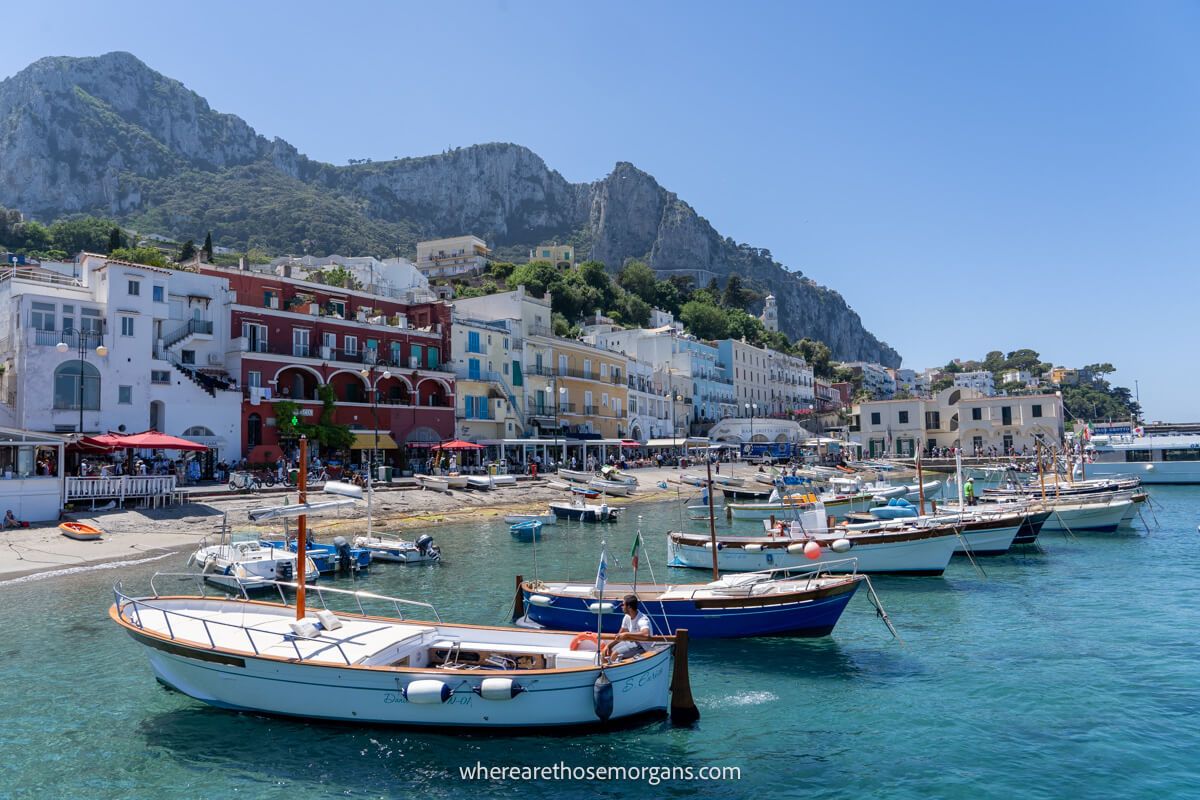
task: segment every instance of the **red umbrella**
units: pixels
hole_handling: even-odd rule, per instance
[[[109,433],[92,436],[83,436],[68,445],[67,449],[74,451],[97,452],[111,452],[123,448],[118,435]]]
[[[441,444],[435,445],[430,449],[434,450],[482,450],[484,446],[462,440],[453,440]]]
[[[124,436],[108,435],[117,440],[117,447],[122,448],[175,450],[200,451],[208,450],[207,446],[181,438],[163,434],[153,430],[149,430],[141,433]]]
[[[622,439],[620,446],[624,448],[632,448],[641,447],[642,445],[639,441],[627,439]]]

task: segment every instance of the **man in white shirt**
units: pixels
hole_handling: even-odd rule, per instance
[[[650,621],[647,615],[639,610],[639,602],[636,595],[630,594],[623,598],[623,610],[624,614],[619,633],[603,647],[603,656],[615,660],[634,657],[641,654],[645,649],[643,642],[649,641],[652,636]]]

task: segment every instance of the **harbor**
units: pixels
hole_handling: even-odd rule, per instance
[[[463,785],[460,769],[482,764],[573,765],[620,763],[741,767],[738,792],[771,791],[774,779],[762,760],[788,759],[791,786],[807,795],[841,795],[826,777],[832,773],[853,780],[856,792],[916,798],[984,784],[998,795],[1020,792],[1026,777],[1011,764],[1056,764],[1040,778],[1047,796],[1090,793],[1135,794],[1134,772],[1149,769],[1181,790],[1189,775],[1186,756],[1200,741],[1194,726],[1164,727],[1163,718],[1181,718],[1196,674],[1195,648],[1181,626],[1194,585],[1194,487],[1155,487],[1150,495],[1157,523],[1125,525],[1112,534],[1042,534],[1036,546],[980,561],[982,572],[960,557],[938,578],[875,577],[875,584],[900,637],[889,635],[863,591],[853,598],[831,636],[693,641],[689,654],[691,685],[702,719],[690,728],[652,720],[615,736],[595,732],[565,737],[473,738],[469,747],[449,735],[229,713],[156,685],[136,646],[97,612],[112,598],[112,584],[143,585],[157,572],[181,572],[183,552],[146,553],[124,563],[23,577],[0,583],[9,644],[1,669],[5,707],[30,709],[13,717],[5,737],[15,744],[39,739],[57,754],[48,762],[29,747],[10,747],[17,776],[46,792],[70,797],[87,791],[94,780],[131,798],[198,792],[269,798],[280,793],[389,795]],[[535,544],[514,540],[500,515],[436,527],[442,563],[425,566],[380,565],[329,586],[426,600],[448,621],[504,626],[511,617],[513,577],[539,575],[584,583],[594,581],[600,541],[608,545],[610,581],[630,579],[629,546],[640,531],[646,547],[640,574],[674,582],[695,580],[694,572],[664,567],[665,532],[681,526],[678,501],[639,502],[611,525],[562,524]],[[1155,574],[1156,592],[1123,592],[1119,603],[1101,588],[1111,576],[1142,572]],[[45,671],[45,660],[67,665],[87,651],[87,682],[68,669]],[[688,783],[688,792],[727,797],[729,783]],[[280,739],[305,756],[298,764],[273,757]],[[565,796],[593,794],[585,783],[555,783]],[[104,727],[132,731],[134,735],[96,738],[85,734]],[[1103,787],[1093,784],[1091,765],[1105,760]],[[492,783],[488,791],[509,793],[521,784]],[[95,766],[84,774],[72,765],[85,757]],[[176,592],[195,591],[180,579]]]

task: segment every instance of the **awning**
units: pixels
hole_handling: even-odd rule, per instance
[[[433,450],[449,451],[460,450],[481,450],[485,448],[481,445],[461,440],[452,440],[432,447]]]
[[[207,450],[208,446],[185,439],[160,433],[156,431],[150,430],[141,433],[118,437],[118,447],[124,448],[202,451]]]
[[[351,450],[367,450],[378,449],[383,450],[398,449],[398,446],[390,434],[383,432],[377,433],[368,433],[356,432],[354,436],[354,441],[351,446]]]

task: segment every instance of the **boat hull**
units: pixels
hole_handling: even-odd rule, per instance
[[[550,508],[557,518],[573,521],[578,521],[594,523],[616,522],[618,511],[614,508],[606,508],[599,506],[579,506],[568,504],[551,503]]]
[[[787,545],[804,541],[786,539],[757,551],[749,550],[744,546],[723,546],[718,548],[717,565],[720,570],[740,572],[764,570],[783,567],[820,567],[832,572],[854,572],[878,574],[942,575],[948,565],[957,545],[957,537],[951,533],[880,543],[855,543],[848,552],[837,553],[823,546],[818,559],[810,559],[802,552],[789,552]],[[669,566],[712,569],[712,549],[706,546],[681,542],[672,534],[668,540],[668,562]]]
[[[1100,504],[1091,506],[1055,508],[1043,525],[1042,530],[1054,532],[1116,532],[1126,513],[1133,504],[1131,500],[1118,503]]]
[[[1088,478],[1122,478],[1137,477],[1144,484],[1168,485],[1173,484],[1200,484],[1200,461],[1177,461],[1157,462],[1141,463],[1137,462],[1127,463],[1118,462],[1112,463],[1096,462],[1086,465],[1086,474]]]
[[[686,627],[691,638],[738,638],[775,635],[818,637],[831,633],[861,581],[854,580],[824,592],[814,592],[809,599],[789,602],[770,598],[728,598],[723,607],[690,599],[664,600],[642,598],[639,608],[650,617],[653,632],[667,633]],[[588,607],[597,601],[591,598],[522,589],[527,620],[542,627],[559,630],[596,631],[597,613]],[[602,630],[607,634],[616,634],[620,629],[622,614],[617,607],[602,616]],[[553,601],[548,605],[533,604],[529,599],[535,595],[549,596]]]
[[[583,669],[531,676],[525,691],[508,701],[487,700],[474,692],[490,672],[389,671],[299,663],[214,652],[128,630],[135,641],[145,646],[152,670],[160,681],[195,699],[223,709],[321,720],[433,728],[515,729],[589,727],[601,724],[594,711],[593,691],[599,670]],[[648,658],[607,668],[604,673],[613,684],[614,709],[607,725],[651,714],[666,715],[671,662],[669,649]],[[455,694],[442,704],[421,704],[407,701],[402,690],[417,680],[443,680],[453,678]]]

